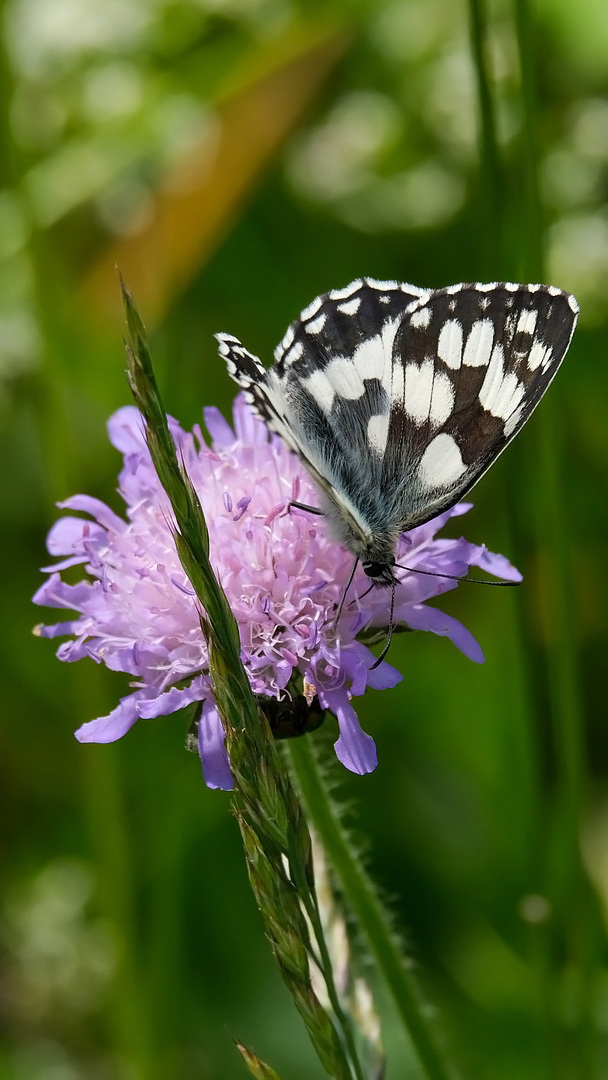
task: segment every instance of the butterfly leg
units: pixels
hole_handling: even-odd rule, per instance
[[[290,500],[287,507],[288,512],[292,507],[297,508],[318,516],[325,516],[324,513],[321,509],[302,503],[296,500]]]
[[[389,623],[386,642],[379,656],[371,666],[369,670],[373,671],[379,666],[386,656],[390,647],[392,639],[394,627],[394,615],[396,583],[394,580],[392,587]]]

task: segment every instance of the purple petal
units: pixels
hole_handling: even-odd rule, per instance
[[[87,553],[83,551],[83,542],[106,540],[106,531],[99,525],[82,518],[68,517],[63,517],[52,526],[47,536],[47,549],[52,556],[68,555],[73,556],[77,553],[82,553],[85,558]]]
[[[377,668],[368,670],[367,679],[367,686],[377,689],[385,689],[392,688],[403,680],[403,675],[389,663],[383,661]]]
[[[232,790],[234,785],[230,770],[228,756],[225,746],[225,733],[218,712],[213,703],[205,701],[198,727],[198,745],[205,784],[211,789]]]
[[[452,517],[458,517],[463,515],[471,509],[474,504],[463,502],[457,504],[423,525],[409,531],[406,535],[409,536],[414,544],[419,544],[427,542],[432,539],[436,532],[443,528]]]
[[[518,582],[523,581],[523,576],[508,560],[505,556],[488,551],[484,544],[478,547],[474,545],[474,555],[470,558],[471,565],[476,565],[497,577],[507,580]]]
[[[174,687],[154,698],[142,701],[138,707],[139,716],[146,719],[155,718],[162,715],[169,715],[181,709],[195,701],[200,701],[204,694],[209,689],[209,678],[204,676],[199,676],[186,688],[180,688]]]
[[[137,408],[133,406],[124,406],[116,411],[108,420],[107,428],[110,441],[114,447],[124,454],[139,453],[146,449],[143,418]]]
[[[367,686],[379,689],[395,687],[404,677],[393,667],[384,661],[378,668],[371,670],[375,658],[368,648],[359,642],[354,642],[347,647],[342,649],[340,656],[340,663],[342,668],[348,676],[352,696],[359,696],[363,694]]]
[[[142,692],[137,692],[122,699],[117,707],[108,715],[85,723],[75,732],[76,739],[81,742],[110,743],[120,738],[132,727],[139,717],[138,704]]]
[[[52,638],[80,632],[80,619],[70,621],[57,624],[39,624],[35,627],[33,632],[35,636],[42,638]],[[34,602],[37,602],[34,597]]]
[[[480,646],[471,633],[456,619],[435,608],[424,605],[416,605],[408,608],[404,621],[413,629],[425,630],[450,639],[455,646],[469,658],[477,663],[484,663],[484,656]]]
[[[236,438],[246,445],[263,445],[268,443],[269,431],[267,427],[253,412],[245,400],[244,395],[240,394],[235,398],[233,409],[234,426]]]
[[[213,449],[221,449],[233,445],[235,441],[235,434],[219,409],[212,406],[203,408],[203,413],[206,427],[212,440]]]
[[[116,515],[107,505],[97,498],[82,494],[77,494],[56,504],[62,509],[69,509],[81,511],[89,514],[102,525],[119,533],[123,532],[126,528],[125,521]]]
[[[36,592],[32,598],[33,602],[41,606],[72,609],[78,611],[82,611],[86,603],[91,597],[94,586],[90,582],[84,581],[72,586],[64,583],[58,573],[53,573]]]
[[[337,690],[327,691],[319,690],[319,699],[323,707],[330,709],[338,720],[340,735],[334,746],[337,757],[346,768],[355,773],[361,775],[374,771],[377,765],[377,753],[374,740],[361,729],[355,712],[348,699],[348,695],[344,687]]]
[[[75,662],[88,656],[98,663],[102,662],[95,654],[94,649],[88,642],[78,637],[76,639],[64,642],[58,647],[56,654],[61,661],[68,662]],[[59,624],[54,628],[58,631],[56,636],[69,632],[64,628],[70,624]],[[75,622],[73,632],[78,633],[80,628],[79,623]]]

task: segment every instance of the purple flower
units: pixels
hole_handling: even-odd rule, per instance
[[[360,774],[374,770],[377,760],[374,741],[361,730],[351,701],[368,687],[392,688],[402,676],[386,661],[372,669],[373,655],[359,637],[372,627],[386,628],[391,590],[373,588],[359,567],[350,589],[337,627],[334,618],[352,567],[352,556],[330,537],[323,519],[287,505],[293,499],[316,506],[318,493],[297,457],[253,415],[241,397],[234,405],[234,432],[214,407],[204,411],[212,446],[207,445],[198,425],[190,435],[169,420],[178,452],[199,495],[209,527],[211,560],[239,625],[243,661],[254,693],[281,701],[290,695],[292,675],[300,675],[307,698],[316,695],[321,706],[335,714],[339,725],[336,755],[347,768]],[[135,407],[123,407],[108,422],[110,441],[125,456],[118,489],[126,504],[126,520],[91,496],[77,495],[58,505],[88,516],[64,516],[51,528],[47,543],[50,554],[61,560],[44,570],[49,576],[34,598],[35,603],[78,613],[64,622],[36,628],[41,637],[68,637],[56,652],[61,660],[74,661],[86,656],[132,676],[132,690],[109,715],[87,722],[75,733],[80,741],[111,742],[124,735],[137,719],[170,714],[194,702],[203,704],[197,737],[206,784],[229,789],[231,781],[222,728],[211,691],[206,643],[201,631],[196,598],[180,564],[173,543],[171,509],[155,473],[144,439],[142,419]],[[434,539],[449,518],[463,515],[471,505],[462,503],[425,525],[401,536],[396,560],[414,568],[462,576],[474,564],[502,578],[520,581],[520,575],[505,559],[463,539]],[[457,585],[449,579],[403,571],[395,596],[395,622],[447,637],[473,661],[484,662],[479,644],[459,622],[425,602]],[[60,574],[76,564],[83,564],[88,578],[69,585]]]

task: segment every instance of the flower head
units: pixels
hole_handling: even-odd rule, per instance
[[[296,678],[301,680],[307,697],[314,697],[338,719],[337,757],[349,769],[360,774],[374,770],[377,761],[374,740],[361,730],[351,701],[368,687],[389,688],[402,678],[386,661],[373,669],[373,655],[360,638],[374,627],[387,627],[391,592],[371,587],[361,568],[357,570],[337,625],[335,617],[352,569],[352,556],[330,537],[324,519],[289,505],[292,499],[315,507],[319,497],[305,469],[277,436],[271,435],[239,396],[234,405],[234,432],[216,408],[204,410],[211,446],[196,425],[191,435],[170,420],[175,445],[200,499],[209,527],[211,561],[239,625],[243,661],[254,693],[279,701],[289,698]],[[88,516],[62,516],[48,534],[48,551],[61,560],[43,570],[50,575],[34,597],[35,603],[78,613],[68,621],[36,628],[41,637],[69,637],[56,652],[61,660],[74,661],[86,656],[132,676],[132,690],[109,715],[84,724],[75,734],[80,741],[109,742],[121,737],[138,719],[167,715],[198,701],[202,706],[198,739],[205,780],[210,786],[231,787],[230,771],[208,672],[208,650],[200,623],[198,603],[175,551],[171,507],[155,473],[145,441],[140,413],[132,406],[115,412],[108,424],[110,441],[125,456],[118,489],[126,505],[126,520],[95,498],[79,494],[58,505]],[[435,539],[435,533],[451,518],[464,514],[471,505],[462,503],[426,524],[400,536],[395,559],[413,569],[403,572],[395,594],[394,622],[446,636],[474,662],[484,661],[478,642],[457,620],[426,604],[430,598],[457,586],[452,579],[415,573],[415,569],[461,576],[474,564],[504,579],[519,580],[521,575],[503,558],[462,539]],[[88,578],[69,585],[60,574],[76,564],[83,564]]]

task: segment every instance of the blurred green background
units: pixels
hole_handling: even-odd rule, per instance
[[[197,759],[183,751],[187,716],[142,722],[115,746],[77,745],[71,732],[82,722],[110,710],[127,681],[89,664],[61,665],[30,629],[45,613],[31,607],[56,499],[87,491],[121,508],[114,490],[120,458],[105,440],[106,417],[128,400],[114,264],[119,264],[147,321],[166,407],[188,428],[205,403],[230,411],[233,389],[216,354],[213,331],[232,331],[267,361],[290,320],[318,293],[364,274],[436,287],[463,280],[545,280],[576,293],[581,321],[564,368],[530,425],[477,488],[464,534],[508,555],[526,576],[520,591],[460,588],[440,603],[476,634],[487,656],[481,669],[432,635],[405,635],[394,642],[391,660],[406,676],[399,688],[358,701],[359,717],[377,741],[380,764],[374,775],[359,779],[332,764],[331,775],[436,1013],[445,1044],[465,1080],[603,1080],[608,1074],[608,726],[606,722],[606,558],[608,186],[608,7],[597,0],[494,0],[323,0],[3,0],[0,69],[0,375],[2,588],[0,1006],[0,1077],[12,1080],[231,1080],[245,1075],[231,1038],[250,1044],[288,1080],[320,1076],[320,1070],[272,963],[249,889],[228,796],[204,788]],[[416,1064],[385,1003],[388,1080],[420,1078]],[[331,763],[334,731],[317,732]]]

